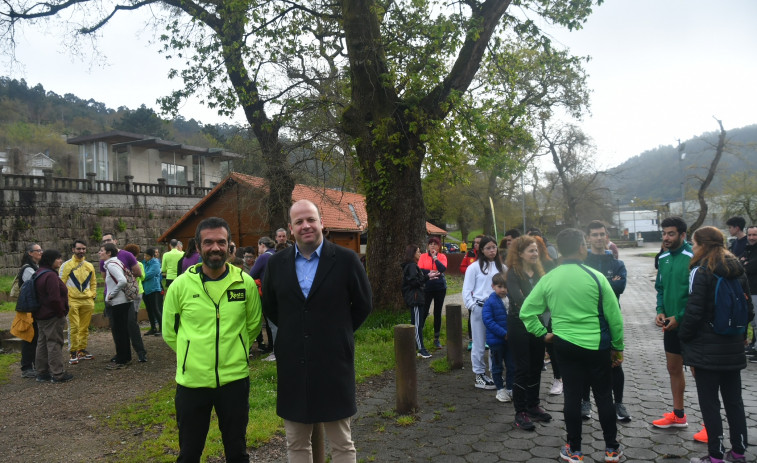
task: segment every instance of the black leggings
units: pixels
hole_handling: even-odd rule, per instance
[[[741,388],[741,381],[740,370],[715,371],[702,369],[697,367],[694,373],[699,403],[708,437],[708,452],[711,457],[722,459],[724,454],[722,419],[720,413],[720,401],[718,395],[718,390],[722,397],[729,428],[731,449],[736,453],[744,454],[747,446],[747,430]]]
[[[623,403],[624,379],[624,373],[621,365],[612,368],[612,390],[615,403]],[[590,385],[588,382],[584,387],[582,400],[588,402],[590,399]]]
[[[435,339],[438,339],[440,335],[443,304],[446,294],[446,288],[429,292],[425,292],[425,297],[424,318],[428,317],[432,300],[433,298],[434,308],[433,314],[434,318],[434,335]]]
[[[423,312],[423,309],[420,305],[410,306],[411,325],[412,323],[415,327],[415,336],[417,348],[419,350],[426,350],[423,342],[423,331],[426,317]]]
[[[542,339],[536,337],[527,331],[523,323],[520,319],[518,313],[512,312],[508,316],[508,344],[515,366],[515,372],[513,388],[513,405],[516,413],[523,412],[530,408],[538,406],[540,402],[539,393],[541,375],[544,359],[545,344]]]

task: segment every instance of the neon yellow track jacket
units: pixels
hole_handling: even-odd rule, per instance
[[[203,280],[202,263],[190,268],[176,279],[167,291],[164,307],[162,323],[163,339],[177,354],[176,382],[186,387],[196,388],[201,387],[215,388],[249,376],[248,355],[250,344],[260,332],[261,304],[257,288],[253,279],[239,268],[226,264],[228,271],[220,280]]]

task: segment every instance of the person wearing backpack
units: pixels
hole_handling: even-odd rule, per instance
[[[62,256],[60,252],[54,249],[48,249],[43,252],[39,262],[39,268],[35,274],[35,286],[39,309],[33,313],[38,327],[38,341],[35,364],[37,372],[36,381],[43,382],[63,383],[72,380],[74,376],[65,371],[62,353],[64,340],[64,330],[66,326],[66,317],[69,311],[68,291],[65,284],[59,279],[58,272],[62,263]]]
[[[691,463],[745,462],[745,453],[747,441],[747,429],[741,390],[741,370],[747,366],[744,348],[744,329],[726,331],[727,323],[720,322],[732,309],[734,324],[745,328],[747,323],[754,316],[752,302],[744,269],[735,256],[725,249],[725,236],[715,227],[702,227],[693,234],[693,255],[690,265],[691,269],[688,301],[679,329],[684,364],[690,366],[695,379],[699,403],[708,437],[708,456],[691,459]],[[725,452],[718,391],[722,397],[729,426],[731,450]],[[719,288],[729,284],[727,280],[738,280],[736,299],[728,299]],[[746,304],[737,300],[742,297]]]
[[[21,374],[23,378],[36,378],[37,374],[35,367],[35,363],[38,337],[38,327],[30,313],[24,312],[16,312],[11,331],[12,334],[22,339],[21,358],[20,366],[21,370]],[[31,278],[37,270],[40,259],[43,251],[40,245],[36,243],[32,243],[26,246],[26,247],[16,279],[19,287],[27,280]],[[31,322],[33,330],[29,338],[28,328],[24,329],[24,333],[15,331],[21,327],[27,327]]]
[[[132,299],[128,298],[124,290],[127,285],[127,279],[125,275],[124,266],[118,258],[119,251],[112,242],[101,246],[98,256],[104,262],[103,266],[106,273],[106,283],[105,302],[110,308],[110,315],[112,319],[111,328],[116,350],[115,362],[110,362],[105,368],[110,369],[120,369],[126,367],[131,361],[131,353],[128,326],[129,312],[132,308]]]

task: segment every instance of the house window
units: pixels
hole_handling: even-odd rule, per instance
[[[96,173],[96,180],[109,180],[108,172],[109,170],[108,147],[107,143],[102,141],[92,143],[79,145],[80,162],[79,163],[79,178],[86,178],[86,174],[92,172]]]
[[[162,177],[165,178],[168,185],[187,185],[186,168],[185,166],[172,164],[168,163],[161,163],[162,170]]]

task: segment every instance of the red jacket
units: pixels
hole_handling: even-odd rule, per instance
[[[34,314],[34,318],[38,320],[45,320],[55,318],[53,317],[61,318],[67,315],[69,310],[68,293],[66,286],[60,279],[57,272],[48,267],[40,267],[36,273],[46,270],[50,270],[37,278],[35,285],[38,300],[40,304],[39,310]]]
[[[470,250],[464,257],[461,262],[459,269],[464,276],[469,265],[477,260],[477,252],[474,250]]]

